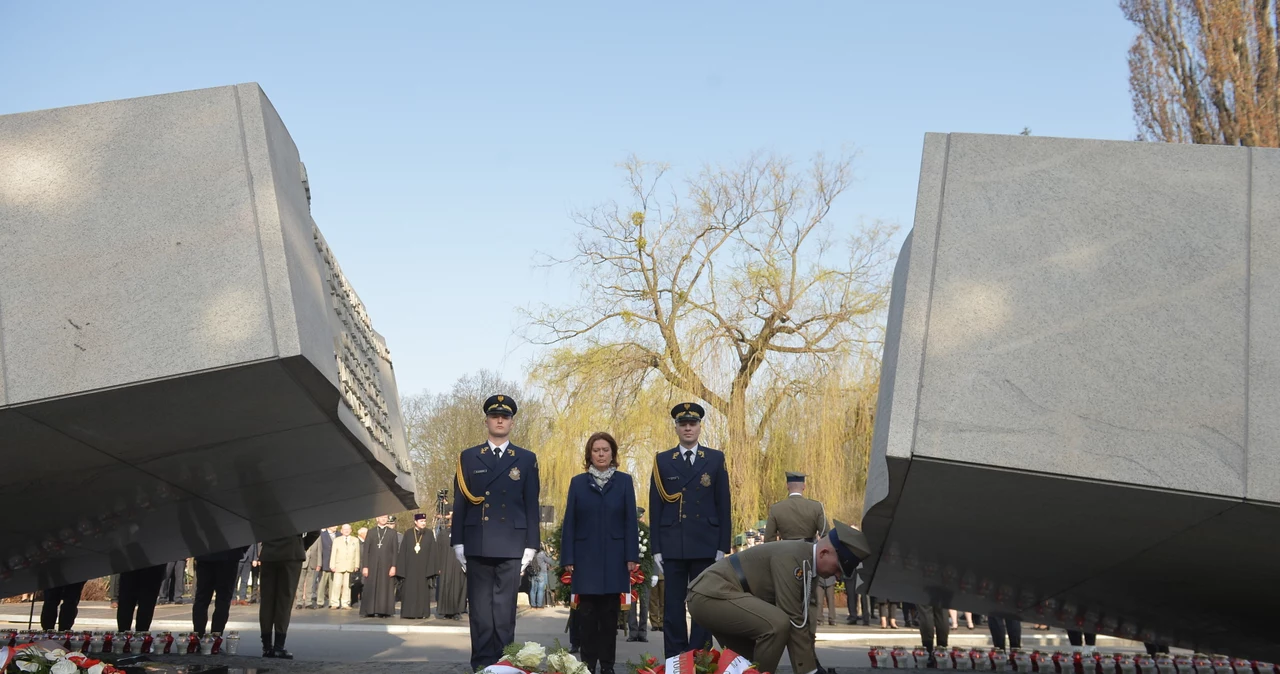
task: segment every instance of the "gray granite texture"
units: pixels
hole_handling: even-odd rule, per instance
[[[0,435],[6,463],[23,469],[0,471],[0,494],[14,538],[0,543],[0,595],[237,545],[416,505],[390,352],[312,218],[300,154],[274,107],[255,83],[0,116]]]
[[[1251,587],[1277,601],[1264,568],[1243,560],[1219,575],[1177,557],[1177,549],[1213,549],[1258,528],[1280,524],[1280,157],[1280,150],[961,134],[929,134],[925,140],[915,222],[895,272],[863,526],[879,553],[865,564],[873,595],[945,603],[982,612],[1015,612],[1031,620],[1142,632],[1222,648],[1267,642],[1259,626],[1280,629],[1274,617],[1236,612]],[[1059,555],[1054,563],[1037,554],[1077,527],[1088,534],[1088,555]],[[967,499],[993,519],[947,510],[947,499]],[[1239,544],[1264,557],[1280,555],[1280,545],[1265,540]],[[1162,595],[1179,596],[1198,623],[1188,622]],[[1011,516],[1007,509],[1036,502],[1034,517]],[[1073,610],[1044,612],[1045,600]],[[1202,584],[1195,593],[1180,586],[1191,578]],[[1014,522],[1019,544],[1005,541]],[[1234,642],[1215,636],[1236,628]]]

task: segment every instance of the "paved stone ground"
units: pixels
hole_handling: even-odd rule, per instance
[[[354,672],[365,674],[472,674],[464,663],[397,662],[369,662],[358,665],[345,662],[328,662],[299,660],[287,661],[239,656],[203,656],[199,661],[203,664],[223,664],[243,672],[286,672],[290,674],[348,674]],[[867,667],[836,667],[837,674],[877,674],[881,671]],[[165,664],[180,664],[188,660],[184,657],[162,656],[155,659]],[[783,665],[777,674],[792,674],[791,667]],[[616,674],[630,674],[623,666],[617,666]]]
[[[228,629],[238,631],[242,637],[239,656],[158,656],[159,661],[183,663],[224,663],[242,668],[306,674],[339,672],[469,674],[469,631],[466,622],[440,619],[414,620],[361,618],[356,611],[295,610],[286,647],[298,658],[292,662],[252,657],[261,652],[256,605],[233,607]],[[843,674],[871,673],[866,653],[868,645],[917,645],[919,637],[915,629],[886,630],[843,625],[819,627],[818,653],[823,664]],[[522,606],[517,621],[517,641],[535,641],[551,648],[557,640],[567,645],[566,608],[532,610]],[[651,632],[647,643],[626,642],[624,634],[618,638],[618,674],[629,674],[622,664],[628,661],[639,662],[647,655],[662,655],[661,635]],[[190,604],[159,606],[151,629],[155,631],[190,631]],[[76,626],[80,629],[98,630],[115,629],[114,612],[105,602],[84,602]],[[1065,633],[1056,631],[1024,631],[1024,648],[1065,648]],[[951,645],[986,646],[991,642],[985,627],[972,630],[961,629],[952,634]],[[28,614],[21,605],[0,604],[0,627],[25,627]],[[1139,650],[1142,645],[1099,638],[1103,650]]]

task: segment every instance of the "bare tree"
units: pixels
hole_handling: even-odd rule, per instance
[[[1277,51],[1276,31],[1280,13],[1274,0],[1119,0],[1124,16],[1141,30],[1129,52],[1130,83],[1139,139],[1155,141],[1277,147],[1280,143],[1280,55]]]
[[[851,156],[829,161],[820,156],[799,171],[785,158],[757,155],[731,167],[705,167],[681,186],[670,178],[668,166],[631,158],[623,164],[629,204],[607,203],[574,216],[581,229],[574,256],[552,261],[576,265],[583,279],[581,300],[559,307],[545,307],[529,315],[529,340],[542,344],[570,343],[579,348],[558,350],[552,366],[570,377],[593,371],[607,377],[596,388],[639,390],[651,374],[701,400],[724,417],[738,519],[752,523],[759,513],[760,489],[740,489],[745,485],[759,486],[763,462],[759,436],[782,404],[807,388],[826,363],[875,340],[888,295],[888,230],[878,226],[863,227],[838,246],[828,218],[834,202],[851,186]]]

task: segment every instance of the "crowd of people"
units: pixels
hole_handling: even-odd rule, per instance
[[[564,498],[562,535],[557,541],[541,541],[540,486],[536,454],[508,441],[518,406],[508,395],[494,395],[483,403],[487,441],[459,453],[451,501],[442,493],[434,519],[419,513],[408,531],[397,532],[391,517],[381,515],[370,530],[342,525],[120,574],[111,585],[119,630],[148,631],[158,602],[182,603],[185,577],[193,577],[192,620],[196,634],[224,630],[232,603],[258,604],[264,657],[293,658],[284,647],[293,610],[359,610],[361,617],[389,617],[414,618],[469,616],[472,670],[495,664],[514,637],[517,592],[527,592],[534,611],[547,606],[563,568],[571,597],[571,642],[593,674],[614,674],[617,630],[621,624],[630,641],[647,641],[649,628],[662,631],[665,656],[711,646],[713,638],[774,672],[785,648],[797,673],[820,670],[814,650],[814,631],[821,615],[810,615],[810,588],[850,574],[867,552],[861,532],[839,522],[829,524],[821,505],[804,497],[804,475],[788,474],[789,497],[771,510],[768,528],[746,546],[731,545],[732,504],[724,453],[699,443],[704,408],[695,403],[682,403],[671,410],[678,446],[655,454],[649,486],[647,549],[654,571],[648,578],[641,568],[640,524],[647,511],[636,503],[637,486],[630,475],[619,470],[619,444],[608,432],[593,433],[584,447],[583,473],[573,479]],[[43,618],[68,630],[74,622],[79,587],[47,589]]]

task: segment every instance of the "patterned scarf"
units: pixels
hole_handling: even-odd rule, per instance
[[[601,471],[597,469],[593,466],[589,466],[587,471],[591,474],[599,488],[603,489],[608,482],[617,470],[616,467],[609,467],[607,470]]]

